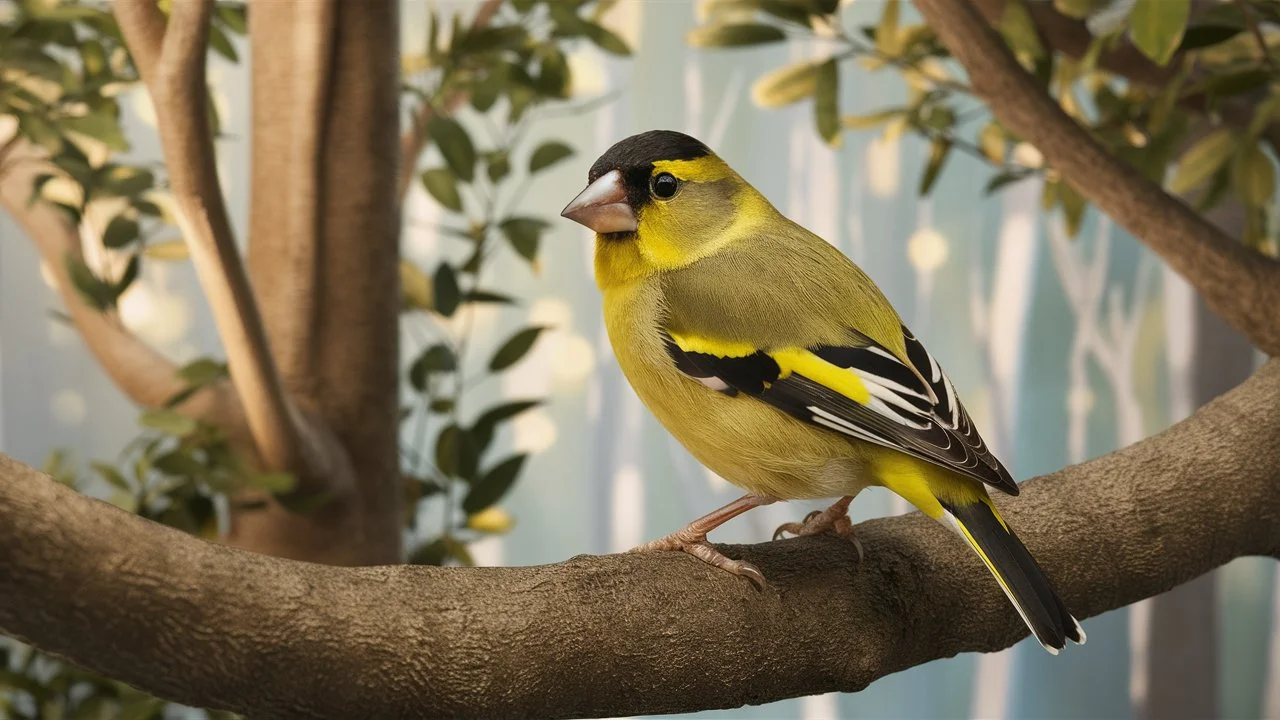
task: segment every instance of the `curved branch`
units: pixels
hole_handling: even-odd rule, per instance
[[[418,159],[427,146],[428,138],[426,132],[427,125],[433,114],[433,110],[430,104],[423,102],[411,113],[410,127],[404,131],[400,139],[401,155],[401,163],[397,178],[397,196],[402,202],[415,175]],[[502,5],[503,0],[486,0],[484,4],[478,9],[471,26],[473,30],[486,26]],[[468,100],[468,93],[459,89],[448,96],[445,102],[445,109],[450,115]]]
[[[975,90],[1005,126],[1037,147],[1054,168],[1087,198],[1131,232],[1195,287],[1214,311],[1264,351],[1273,355],[1280,353],[1280,324],[1272,314],[1258,309],[1280,307],[1280,264],[1227,236],[1208,221],[1102,148],[1035,84],[968,0],[915,0],[919,10],[944,43],[967,70]]]
[[[578,557],[559,565],[513,568],[449,569],[408,566],[338,568],[271,558],[212,545],[78,494],[0,455],[0,630],[78,663],[176,701],[264,717],[527,717],[604,716],[724,708],[834,690],[855,691],[882,676],[959,652],[1002,649],[1027,634],[1024,626],[974,557],[947,530],[917,514],[861,523],[857,530],[867,555],[860,565],[850,544],[831,538],[805,538],[726,549],[759,564],[773,584],[766,592],[679,553]],[[1273,441],[1280,431],[1280,361],[1271,361],[1249,380],[1164,433],[1113,454],[1032,481],[1001,507],[1079,617],[1089,617],[1159,593],[1243,555],[1280,555],[1280,450]]]
[[[24,141],[17,141],[6,154],[9,164],[0,179],[0,206],[21,226],[37,247],[71,318],[86,344],[108,376],[129,399],[145,407],[159,407],[186,387],[175,365],[125,328],[116,317],[101,312],[85,303],[76,291],[68,275],[65,262],[68,255],[81,259],[81,240],[76,228],[58,211],[44,202],[28,203],[36,174],[44,171],[43,155]],[[219,384],[196,393],[177,409],[185,414],[218,425],[234,436],[242,434],[245,421],[238,399],[230,386]]]
[[[237,248],[218,181],[216,162],[208,116],[206,77],[206,46],[213,0],[192,0],[174,3],[168,26],[153,0],[121,0],[113,5],[119,24],[142,77],[153,98],[164,153],[178,211],[178,219],[225,348],[234,386],[244,406],[248,426],[264,464],[271,469],[302,470],[308,480],[324,475],[309,470],[326,456],[316,430],[307,424],[286,395],[267,340],[258,308]]]

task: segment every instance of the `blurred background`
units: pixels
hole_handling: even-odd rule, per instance
[[[692,0],[622,0],[600,20],[633,49],[629,58],[587,44],[570,51],[571,99],[529,123],[523,154],[543,140],[564,140],[575,153],[529,182],[517,207],[551,221],[532,265],[514,253],[496,257],[485,271],[492,287],[521,300],[516,309],[474,304],[439,322],[446,330],[466,326],[476,346],[490,348],[523,326],[548,326],[530,352],[499,379],[475,388],[475,405],[542,396],[546,404],[517,416],[496,442],[532,454],[514,488],[501,502],[500,529],[469,545],[475,563],[520,565],[556,562],[580,553],[614,553],[666,533],[739,495],[736,489],[698,465],[650,416],[621,376],[605,335],[591,269],[591,235],[557,214],[585,183],[587,168],[611,143],[655,127],[685,131],[709,144],[785,213],[842,249],[871,275],[947,370],[984,435],[1020,481],[1108,452],[1164,428],[1248,374],[1259,358],[1204,313],[1191,291],[1123,231],[1092,209],[1085,214],[1078,236],[1070,240],[1059,216],[1041,210],[1042,180],[1032,176],[991,195],[981,192],[994,173],[983,161],[961,154],[951,158],[926,199],[917,192],[929,145],[911,132],[889,140],[876,130],[847,132],[836,149],[817,136],[809,104],[764,109],[753,102],[752,84],[767,71],[826,52],[809,36],[743,49],[690,49],[684,38],[699,22],[700,5]],[[1280,718],[1280,592],[1274,562],[1247,557],[1195,582],[1163,613],[1147,602],[1085,621],[1090,643],[1052,658],[1027,640],[998,655],[952,657],[885,678],[858,694],[820,696],[689,717],[726,718],[1125,718],[1163,687],[1212,698],[1212,713],[1225,718]],[[31,243],[8,217],[0,213],[0,451],[40,466],[54,448],[72,448],[80,461],[112,459],[137,435],[137,411],[106,378],[74,330],[50,313],[62,306]],[[188,262],[150,262],[119,303],[127,327],[179,362],[221,353],[215,329]],[[218,144],[220,174],[239,238],[247,233],[250,58],[235,63],[214,56],[209,73],[224,135]],[[404,208],[403,256],[428,271],[442,259],[464,262],[469,246],[446,232],[450,214],[415,181]],[[903,104],[909,90],[899,74],[854,69],[840,79],[841,104],[847,112],[866,113]],[[154,111],[144,89],[135,86],[119,99],[134,161],[160,161]],[[716,542],[762,542],[779,523],[801,518],[812,506],[790,503],[759,508],[714,533]],[[430,11],[467,16],[475,3],[403,1],[402,47],[407,61],[425,51]],[[865,491],[853,505],[854,521],[905,511],[887,492]],[[405,316],[403,352],[406,367],[421,353],[424,320]],[[853,23],[875,24],[884,9],[878,0],[859,0],[843,11]],[[405,446],[425,449],[428,420],[405,422]],[[440,508],[427,500],[414,537],[428,539]],[[466,108],[457,119],[478,134],[487,119]],[[1034,167],[1035,150],[1019,146],[1014,157]],[[421,167],[442,163],[433,147]],[[524,159],[511,163],[516,176],[526,172]],[[247,41],[233,40],[246,57]]]

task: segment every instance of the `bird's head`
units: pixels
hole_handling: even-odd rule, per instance
[[[562,211],[562,215],[596,231],[598,246],[631,245],[649,271],[679,268],[714,252],[734,235],[728,231],[735,225],[760,215],[763,198],[703,143],[687,135],[672,131],[659,130],[640,133],[618,142],[597,159],[589,171],[587,187]]]

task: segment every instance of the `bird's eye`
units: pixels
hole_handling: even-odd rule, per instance
[[[651,183],[651,189],[652,193],[656,198],[663,199],[669,199],[675,195],[679,186],[679,182],[672,174],[663,172],[654,177]]]

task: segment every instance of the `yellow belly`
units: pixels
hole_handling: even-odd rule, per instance
[[[855,494],[867,485],[867,448],[834,433],[804,423],[760,401],[742,394],[732,397],[709,388],[676,369],[664,345],[660,329],[661,297],[656,280],[641,280],[605,290],[604,309],[607,331],[620,367],[641,400],[676,439],[701,463],[728,481],[748,491],[780,499],[821,498]]]

